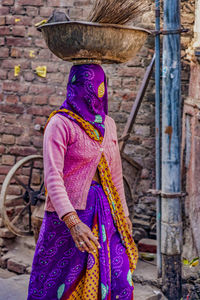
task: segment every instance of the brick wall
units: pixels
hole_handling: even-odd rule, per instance
[[[86,18],[93,1],[87,0],[78,1],[74,0],[2,0],[0,4],[0,118],[1,125],[0,130],[0,185],[11,166],[24,156],[36,153],[42,153],[42,134],[35,129],[36,124],[44,124],[49,114],[65,100],[67,79],[71,64],[61,61],[51,54],[47,48],[39,32],[35,29],[34,24],[49,16],[54,8],[67,9],[72,19],[81,19]],[[143,165],[143,170],[137,188],[137,201],[136,212],[142,214],[149,214],[149,221],[155,220],[155,199],[146,194],[147,189],[154,188],[154,179],[155,175],[154,166],[155,155],[154,146],[154,78],[151,79],[148,90],[137,118],[135,126],[125,150],[130,156]],[[108,78],[109,92],[109,114],[117,121],[119,137],[123,130],[147,66],[150,62],[153,54],[154,44],[154,37],[150,37],[138,55],[133,60],[126,64],[120,65],[104,66]],[[192,37],[194,1],[182,1],[182,24],[192,30],[182,37],[183,48],[182,81],[183,98],[187,97],[189,80],[189,63],[184,60],[185,54],[184,50],[188,45]],[[147,27],[153,28],[154,14],[153,3],[151,9],[136,21]],[[35,73],[35,68],[42,65],[47,66],[47,78],[38,77]],[[18,65],[22,66],[19,76],[14,77],[14,68]],[[128,174],[127,165],[124,172]]]

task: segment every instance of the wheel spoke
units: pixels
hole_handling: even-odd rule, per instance
[[[39,191],[41,193],[44,187],[44,181],[43,181]]]
[[[15,175],[14,177],[18,184],[22,186],[22,187],[28,191],[30,190],[28,186],[27,186]]]
[[[19,213],[18,215],[14,217],[15,218],[11,221],[11,225],[14,225],[15,222],[16,224],[16,222],[22,215],[26,209],[30,206],[30,201]]]
[[[9,194],[8,202],[9,201],[15,201],[23,198],[23,194],[19,196],[14,197],[16,196],[12,197],[11,198]],[[7,195],[7,197],[8,197],[8,196]]]

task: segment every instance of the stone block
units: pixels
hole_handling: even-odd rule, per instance
[[[134,218],[133,221],[133,227],[135,228],[139,228],[137,227],[141,228],[145,228],[143,229],[148,230],[150,229],[150,224],[149,222]]]
[[[5,240],[2,238],[0,238],[0,247],[3,247],[5,244]]]
[[[0,216],[0,228],[4,227],[4,223],[2,218]]]
[[[23,274],[27,271],[26,270],[27,265],[23,264],[23,262],[19,261],[15,260],[17,259],[11,258],[9,260],[8,258],[7,265],[7,269],[10,271],[12,271],[19,274]]]
[[[157,251],[157,241],[152,239],[143,239],[139,241],[138,246],[138,250],[141,252],[156,253]]]
[[[6,238],[10,239],[11,238],[15,238],[15,236],[11,231],[10,232],[8,228],[0,228],[0,237],[2,238]]]
[[[13,255],[9,253],[6,254],[0,257],[0,267],[4,269],[8,268],[7,267],[7,263],[8,259],[13,258]]]

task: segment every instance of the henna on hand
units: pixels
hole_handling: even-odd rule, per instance
[[[78,249],[82,252],[86,251],[86,252],[90,253],[91,252],[96,252],[96,248],[101,248],[101,247],[98,241],[98,238],[95,237],[88,226],[82,222],[72,227],[70,231],[73,239]],[[81,243],[83,244],[80,244]]]

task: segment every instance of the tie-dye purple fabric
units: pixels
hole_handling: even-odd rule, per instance
[[[80,116],[85,120],[90,122],[99,131],[102,136],[104,136],[105,129],[104,125],[105,117],[108,113],[108,106],[107,87],[106,76],[101,66],[96,64],[83,65],[76,65],[72,67],[70,72],[69,77],[67,88],[67,98],[62,105],[60,109],[64,108],[72,111]],[[64,113],[60,114],[64,115],[69,118],[69,116]]]
[[[70,297],[76,288],[80,280],[84,275],[87,269],[93,268],[95,258],[92,253],[82,253],[76,247],[69,230],[63,221],[59,220],[57,213],[45,211],[45,213],[37,244],[33,261],[29,285],[27,300],[34,300],[38,299],[45,300],[54,300],[81,299],[79,298]],[[94,294],[94,299],[109,300],[119,299],[124,300],[133,300],[133,292],[132,275],[129,266],[129,262],[125,247],[122,242],[117,229],[114,224],[110,209],[109,203],[101,185],[93,181],[89,191],[87,202],[87,206],[85,210],[76,210],[81,220],[92,229],[95,219],[98,223],[99,233],[99,240],[101,247],[99,251],[100,276],[98,296]]]

